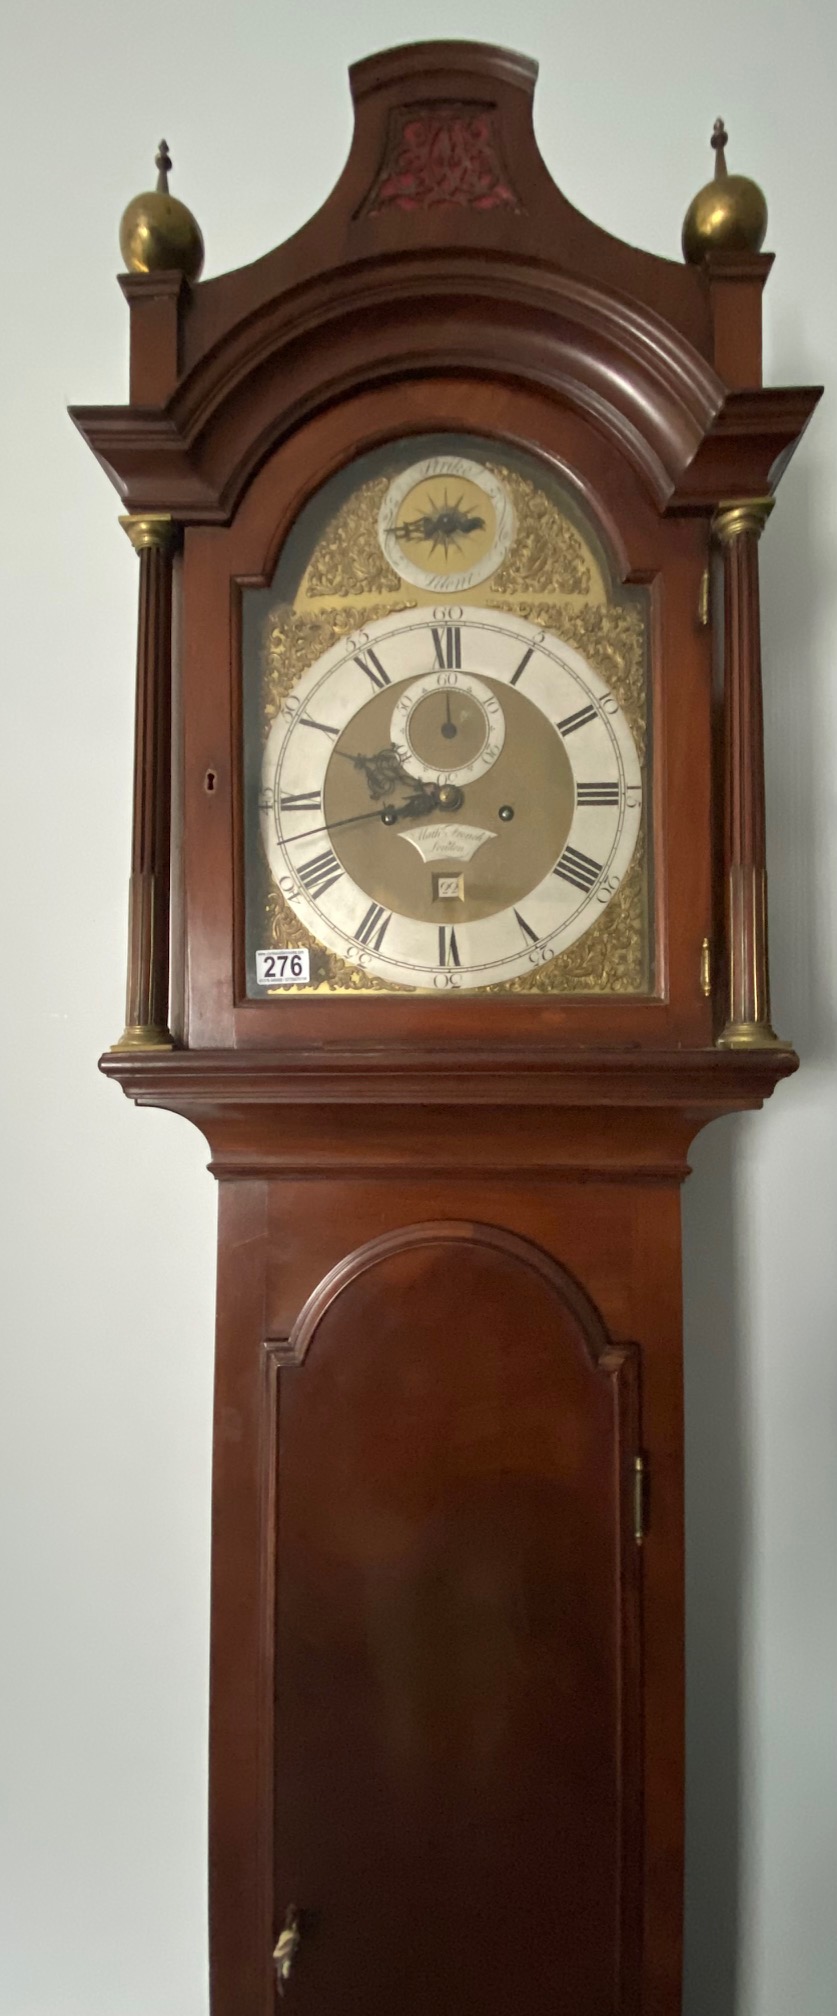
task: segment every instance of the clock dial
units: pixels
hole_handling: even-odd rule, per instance
[[[403,580],[431,592],[460,594],[488,580],[506,556],[515,533],[515,518],[510,496],[494,472],[469,458],[438,454],[411,465],[389,485],[379,509],[378,536],[386,559]]]
[[[494,986],[548,962],[589,928],[618,891],[634,852],[641,816],[641,772],[629,724],[612,691],[578,651],[529,621],[487,608],[443,606],[389,615],[335,644],[307,668],[275,716],[265,748],[261,784],[262,834],[270,870],[286,903],[312,936],[351,966],[399,987],[437,991]]]
[[[251,998],[277,991],[264,976],[272,948],[284,950],[283,998],[298,985],[311,996],[481,989],[527,994],[648,994],[653,988],[650,821],[641,783],[650,727],[648,587],[623,581],[582,498],[565,473],[522,449],[452,431],[381,443],[341,469],[308,498],[281,548],[272,582],[242,592],[247,986]]]

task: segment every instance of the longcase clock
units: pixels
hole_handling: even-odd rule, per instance
[[[212,2016],[269,2016],[279,1995],[298,2016],[507,2016],[675,2016],[680,2006],[683,1759],[683,1611],[680,1191],[690,1139],[713,1116],[758,1105],[798,1060],[771,1027],[768,995],[757,545],[779,478],[819,395],[761,386],[764,201],[754,183],[729,173],[719,124],[714,181],[689,208],[682,265],[632,250],[578,215],[552,182],[532,137],[534,64],[492,47],[446,42],[389,51],[352,69],[356,130],[344,175],[312,223],[251,267],[201,282],[201,233],[169,188],[165,143],[157,189],[128,207],[122,234],[131,322],[131,404],[73,416],[117,486],[141,573],[127,1027],[101,1063],[135,1101],[179,1111],[205,1133],[219,1187],[210,1776],[210,1943]]]

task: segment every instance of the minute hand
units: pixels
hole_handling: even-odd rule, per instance
[[[404,806],[387,805],[361,814],[326,822],[316,827],[292,835],[282,836],[285,845],[310,837],[314,837],[352,824],[375,820],[383,821],[385,812],[395,816],[387,823],[393,823],[403,817],[420,816],[439,809],[435,786],[430,786],[425,794],[416,793]]]

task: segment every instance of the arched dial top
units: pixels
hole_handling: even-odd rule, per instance
[[[334,644],[305,671],[273,720],[264,751],[260,801],[263,840],[269,868],[284,900],[313,937],[360,971],[401,988],[440,991],[495,986],[550,961],[589,928],[620,887],[634,852],[642,815],[641,769],[627,719],[612,691],[580,652],[549,631],[498,609],[447,603],[388,615]]]

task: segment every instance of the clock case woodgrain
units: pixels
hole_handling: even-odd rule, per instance
[[[797,1063],[789,1048],[719,1049],[724,1010],[724,741],[719,626],[699,627],[700,588],[718,504],[771,495],[819,395],[761,387],[761,295],[771,258],[737,254],[688,269],[623,245],[579,215],[555,187],[533,140],[533,64],[482,45],[450,43],[396,49],[354,67],[355,134],[345,172],[318,215],[286,244],[245,269],[191,287],[177,274],[121,277],[131,314],[130,405],[73,414],[131,513],[166,512],[183,531],[174,699],[172,1052],[108,1052],[101,1064],[137,1102],[181,1112],[204,1131],[220,1186],[215,1439],[210,1800],[210,1943],[213,2016],[267,2016],[274,1999],[270,1952],[290,1900],[282,1799],[305,1798],[273,1774],[284,1702],[274,1634],[288,1537],[282,1522],[282,1434],[301,1407],[313,1495],[329,1493],[328,1467],[303,1421],[317,1349],[317,1313],[333,1307],[347,1364],[375,1338],[376,1302],[353,1303],[345,1280],[386,1281],[386,1256],[456,1227],[469,1263],[552,1269],[556,1350],[582,1294],[587,1338],[636,1372],[610,1523],[629,1519],[625,1466],[644,1451],[650,1478],[644,1547],[624,1554],[612,1603],[628,1620],[641,1737],[606,1792],[627,1823],[606,1837],[618,1869],[607,1990],[587,1967],[583,1910],[568,1975],[571,2003],[552,1981],[540,2014],[676,2016],[680,2003],[682,1876],[682,1427],[679,1191],[691,1138],[713,1116],[758,1105]],[[449,426],[518,441],[571,469],[627,577],[652,584],[658,996],[654,999],[246,1002],[242,972],[237,583],[268,580],[287,527],[319,484],[362,445]],[[424,184],[410,209],[391,198],[405,118],[487,121],[494,161],[491,208],[463,180],[440,202]],[[334,1652],[332,1714],[352,1716],[353,1670]],[[505,1287],[485,1350],[513,1350]],[[459,1978],[458,2016],[491,2007],[482,1967],[471,1998]],[[388,1420],[372,1398],[368,1412],[371,1472]],[[332,1961],[318,2016],[347,2007]],[[350,1990],[371,2016],[392,2008],[386,1988]],[[701,991],[702,938],[714,948],[713,998]],[[534,1460],[534,1430],[522,1428],[515,1449],[522,1470]],[[761,752],[732,721],[740,761],[760,764]],[[304,1947],[292,1991],[308,2016]],[[139,809],[148,798],[147,748],[136,780]],[[454,2006],[448,1978],[434,2006]]]

